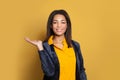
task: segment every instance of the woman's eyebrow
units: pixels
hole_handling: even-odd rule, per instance
[[[55,21],[60,21],[58,20],[52,20]],[[60,20],[63,21],[67,21],[65,20]]]

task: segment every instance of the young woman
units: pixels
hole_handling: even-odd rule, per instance
[[[26,42],[27,41],[32,44],[38,47],[38,52],[40,56],[41,63],[44,74],[44,76],[43,80],[87,80],[85,71],[84,67],[83,58],[80,50],[80,46],[79,43],[73,40],[72,41],[71,27],[71,23],[70,18],[68,14],[65,10],[54,10],[50,15],[48,19],[47,26],[47,32],[46,39],[44,41],[38,40],[31,40],[28,38],[26,38]]]

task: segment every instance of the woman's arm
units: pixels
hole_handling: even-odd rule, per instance
[[[48,76],[53,76],[55,72],[55,68],[52,60],[49,55],[48,51],[45,51],[47,50],[43,48],[43,45],[41,40],[30,40],[29,38],[25,38],[25,40],[33,45],[34,45],[38,48],[38,52],[41,60],[42,69],[45,75]]]
[[[74,47],[77,54],[77,58],[78,62],[77,65],[78,63],[78,69],[77,67],[79,75],[76,75],[80,77],[77,79],[83,80],[87,80],[87,77],[85,71],[83,58],[80,47],[80,44],[78,42],[74,41],[73,40]]]
[[[52,60],[49,55],[47,51],[45,49],[40,51],[38,49],[38,52],[40,57],[42,69],[45,75],[48,76],[53,76],[55,72],[55,67]]]
[[[80,59],[79,57],[80,63],[80,80],[87,80],[86,71],[85,73],[84,62],[83,57],[81,51],[80,44],[78,43],[79,54],[81,55],[79,55]]]

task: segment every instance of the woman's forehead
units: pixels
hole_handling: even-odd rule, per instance
[[[66,20],[64,15],[58,14],[54,16],[53,20],[62,20],[62,21]]]

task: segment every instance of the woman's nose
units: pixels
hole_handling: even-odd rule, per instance
[[[61,25],[62,24],[58,22],[57,25],[57,27],[60,27]]]

